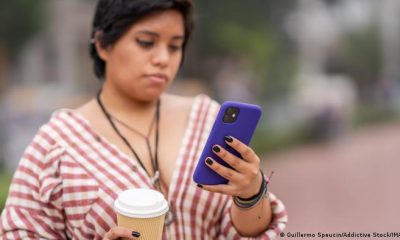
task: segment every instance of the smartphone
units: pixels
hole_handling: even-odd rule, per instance
[[[199,184],[208,185],[227,184],[229,181],[218,174],[205,164],[205,158],[210,157],[216,161],[223,165],[231,168],[225,161],[221,159],[212,151],[212,147],[217,144],[230,152],[240,158],[242,158],[240,154],[226,143],[224,139],[225,136],[231,136],[236,138],[248,146],[261,116],[262,110],[260,106],[240,102],[228,101],[222,104],[215,121],[199,160],[193,175],[193,180]]]

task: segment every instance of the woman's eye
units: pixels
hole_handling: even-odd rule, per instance
[[[154,42],[152,41],[140,40],[138,39],[136,40],[139,45],[145,48],[149,48],[153,46],[154,44]]]
[[[178,45],[171,45],[169,46],[170,50],[174,51],[178,51],[182,49],[182,46]]]

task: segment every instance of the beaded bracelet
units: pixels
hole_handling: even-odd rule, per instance
[[[233,200],[236,206],[243,209],[248,209],[254,206],[260,202],[266,195],[268,192],[268,188],[269,178],[266,179],[266,178],[263,172],[260,170],[262,177],[262,184],[261,184],[259,192],[255,195],[251,197],[247,198],[243,198],[236,196],[233,197]]]

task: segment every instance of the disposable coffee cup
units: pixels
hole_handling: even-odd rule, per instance
[[[165,216],[169,208],[168,203],[160,192],[154,190],[138,188],[140,189],[130,189],[120,193],[114,203],[114,209],[117,214],[117,222],[118,226],[126,227],[141,234],[139,239],[144,240],[159,240],[162,238]]]

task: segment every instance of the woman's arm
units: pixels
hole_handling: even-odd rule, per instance
[[[256,205],[250,209],[242,209],[237,206],[233,203],[231,210],[231,215],[232,221],[234,226],[237,230],[242,236],[259,236],[262,232],[266,231],[271,222],[272,215],[271,208],[271,204],[268,198],[264,198],[263,200]]]
[[[218,156],[229,164],[233,169],[228,168],[211,159],[206,160],[207,165],[216,172],[230,181],[225,185],[216,185],[214,186],[206,185],[202,187],[207,190],[244,198],[248,198],[255,195],[259,192],[262,185],[263,178],[259,170],[260,166],[260,159],[251,148],[232,137],[228,137],[226,143],[240,153],[243,159],[237,157],[224,149],[220,146],[214,146],[213,150]],[[246,236],[253,237],[258,236],[267,230],[271,225],[273,218],[271,203],[269,197],[262,197],[254,206],[247,208],[238,207],[235,203],[232,203],[229,209],[229,212],[233,226],[241,236]]]

